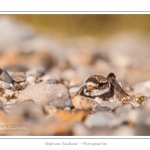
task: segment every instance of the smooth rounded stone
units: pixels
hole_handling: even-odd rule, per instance
[[[19,84],[21,87],[21,89],[25,89],[27,87],[28,83],[26,82],[20,82]]]
[[[131,95],[136,95],[137,96],[144,95],[148,97],[150,96],[150,92],[149,94],[150,88],[150,80],[148,81],[147,81],[139,83],[136,84],[131,86],[131,89],[133,90],[129,91],[130,96]]]
[[[7,99],[3,97],[0,97],[0,101],[5,105],[7,104]]]
[[[26,71],[26,76],[28,77],[29,76],[33,76],[38,77],[43,75],[46,71],[45,67],[41,65],[42,66],[39,66],[30,70]]]
[[[115,109],[115,113],[121,115],[119,114],[123,114],[135,108],[134,107],[133,105],[128,103],[128,104],[118,107]]]
[[[27,83],[28,81],[28,84],[35,84],[36,78],[36,76],[30,76],[32,75],[26,77],[26,79]]]
[[[142,104],[142,107],[146,109],[146,110],[150,110],[150,98],[146,99]]]
[[[111,134],[113,136],[135,136],[135,130],[132,128],[128,126],[122,126],[118,128],[117,129],[112,131]]]
[[[134,108],[136,108],[140,106],[140,104],[134,100],[130,101],[129,103],[133,105]]]
[[[135,127],[136,136],[150,136],[150,126],[149,125],[141,124],[137,124]]]
[[[83,123],[79,122],[78,122],[74,124],[73,123],[72,129],[73,135],[78,136],[87,136],[89,133],[87,129]]]
[[[14,96],[15,92],[14,91],[6,89],[5,92],[5,94],[10,96],[11,98],[13,94]]]
[[[12,78],[11,77],[6,70],[4,70],[0,69],[0,79],[4,82],[8,83],[8,84],[12,83]]]
[[[95,111],[93,112],[98,111],[110,111],[111,109],[110,108],[106,106],[95,105],[92,107],[92,111]]]
[[[26,80],[26,76],[25,73],[21,72],[16,72],[11,75],[12,79],[16,82],[24,82]]]
[[[17,103],[17,100],[15,99],[10,99],[7,103],[7,105],[13,105]]]
[[[124,119],[126,121],[132,126],[136,124],[138,124],[136,123],[140,121],[139,118],[140,120],[139,115],[141,112],[139,109],[134,109],[129,111],[123,116],[122,114],[122,116]]]
[[[41,106],[38,105],[31,100],[28,100],[22,103],[18,103],[15,105],[9,105],[10,107],[5,108],[5,110],[8,114],[13,116],[19,119],[29,120],[29,121],[33,122],[39,119],[44,117],[44,114]]]
[[[70,98],[61,98],[63,96],[60,96],[61,94],[56,95],[60,98],[55,98],[55,99],[49,101],[48,104],[56,107],[56,108],[63,109],[67,107],[72,108],[72,103]]]
[[[122,123],[122,119],[119,119],[121,118],[115,116],[113,113],[108,112],[104,111],[106,112],[97,112],[93,114],[88,116],[84,122],[84,123],[88,128],[95,127],[111,127],[118,126]]]
[[[49,105],[44,105],[43,108],[44,113],[49,116],[51,116],[57,112],[58,110],[55,106]]]
[[[38,83],[40,84],[31,85],[27,86],[24,90],[19,93],[18,98],[17,97],[18,102],[22,102],[28,99],[32,99],[33,101],[39,105],[43,105],[47,104],[52,105],[52,104],[57,107],[59,108],[72,107],[72,103],[70,99],[69,91],[68,90],[64,85],[60,84],[48,84]]]
[[[6,94],[3,94],[2,96],[7,99],[10,99],[10,95]]]
[[[11,88],[11,85],[10,84],[6,82],[0,81],[0,87],[5,88],[3,89],[7,89]]]
[[[78,95],[74,96],[72,99],[72,103],[75,108],[78,109],[91,110],[92,108],[95,104],[92,100],[92,99],[82,96]]]
[[[66,110],[70,111],[71,110],[70,107],[65,107],[64,110]]]
[[[2,101],[0,101],[0,110],[3,110],[4,105]]]
[[[79,87],[71,87],[69,90],[70,93],[73,94],[78,92],[81,87],[82,86],[77,86]]]
[[[114,110],[118,107],[122,106],[122,103],[120,102],[103,102],[99,105],[102,107],[107,107],[111,109],[109,110]]]

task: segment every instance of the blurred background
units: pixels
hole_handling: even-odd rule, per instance
[[[42,73],[50,74],[53,78],[57,78],[58,76],[63,79],[69,81],[71,86],[83,84],[87,77],[94,74],[100,74],[106,76],[111,72],[114,72],[119,80],[125,85],[130,85],[150,79],[150,58],[149,60],[150,52],[150,15],[103,15],[99,14],[95,15],[53,15],[49,14],[45,15],[21,15],[0,15],[0,67],[10,71],[24,71],[35,68],[41,68],[39,69]]]

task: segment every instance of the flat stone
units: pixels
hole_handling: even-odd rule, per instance
[[[27,86],[24,90],[19,93],[18,98],[17,97],[18,102],[22,102],[28,99],[32,99],[33,101],[39,105],[45,105],[47,104],[55,106],[58,108],[72,107],[72,101],[71,103],[69,92],[67,88],[61,84],[48,84],[38,83],[40,84],[31,85]]]
[[[122,120],[118,117],[117,117],[112,113],[108,112],[104,111],[106,112],[97,112],[93,114],[88,116],[85,121],[85,123],[84,121],[85,125],[89,128],[94,127],[110,127],[119,126],[122,122]]]

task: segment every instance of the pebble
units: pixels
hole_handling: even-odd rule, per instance
[[[97,112],[93,114],[88,116],[85,121],[84,123],[88,128],[95,127],[110,127],[119,126],[122,122],[122,120],[114,115],[113,113],[108,112],[104,111],[106,112]]]
[[[44,113],[49,116],[51,116],[57,112],[58,110],[55,106],[49,105],[44,105],[43,108]]]
[[[77,109],[92,110],[92,107],[96,104],[89,98],[78,95],[76,95],[76,96],[72,98],[72,102],[73,106]]]
[[[33,101],[39,105],[43,105],[48,104],[55,106],[59,108],[72,107],[72,103],[70,99],[70,95],[68,89],[64,86],[60,84],[50,84],[44,83],[46,84],[40,83],[39,84],[31,85],[27,86],[24,90],[19,93],[18,98],[17,97],[18,102],[22,102],[28,99],[32,99]]]
[[[16,82],[24,82],[26,80],[26,76],[25,73],[21,72],[16,72],[11,75],[12,79]]]
[[[10,96],[11,98],[13,94],[14,96],[15,92],[14,91],[6,89],[5,92],[5,94]]]
[[[0,101],[5,105],[7,104],[7,99],[3,97],[0,97]]]
[[[134,107],[133,105],[128,103],[128,104],[121,106],[117,108],[116,107],[115,113],[119,115],[123,115],[127,113],[129,111],[135,108]]]
[[[60,95],[57,95],[58,98],[55,98],[49,101],[48,104],[54,106],[59,109],[63,109],[67,107],[72,108],[72,103],[70,98],[62,98],[64,97],[61,93],[61,97]]]
[[[7,89],[11,88],[11,85],[10,84],[6,82],[0,81],[0,87],[5,88],[3,89]]]
[[[112,136],[135,136],[135,134],[136,134],[134,129],[130,127],[126,126],[122,126],[113,131],[111,133]]]
[[[39,120],[39,119],[44,117],[44,113],[43,112],[42,107],[41,107],[33,102],[32,100],[28,100],[22,103],[18,103],[15,105],[13,105],[10,107],[5,108],[5,111],[12,116],[13,116],[20,119],[27,120],[33,122]]]
[[[149,98],[142,103],[142,107],[147,110],[150,110],[150,98]]]
[[[6,70],[4,70],[0,69],[0,79],[4,82],[8,83],[8,84],[12,83],[12,78],[11,77]]]
[[[27,83],[28,81],[28,84],[35,84],[36,78],[35,76],[30,76],[32,75],[26,77],[26,79]]]
[[[137,102],[133,100],[129,102],[129,103],[133,105],[134,108],[136,108],[140,106],[141,105]]]

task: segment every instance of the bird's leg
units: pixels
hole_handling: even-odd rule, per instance
[[[114,73],[110,73],[107,77],[107,79],[114,87],[114,91],[117,96],[122,103],[125,104],[129,102],[131,98],[122,88],[119,84],[117,80],[116,79],[116,75],[115,77]]]

